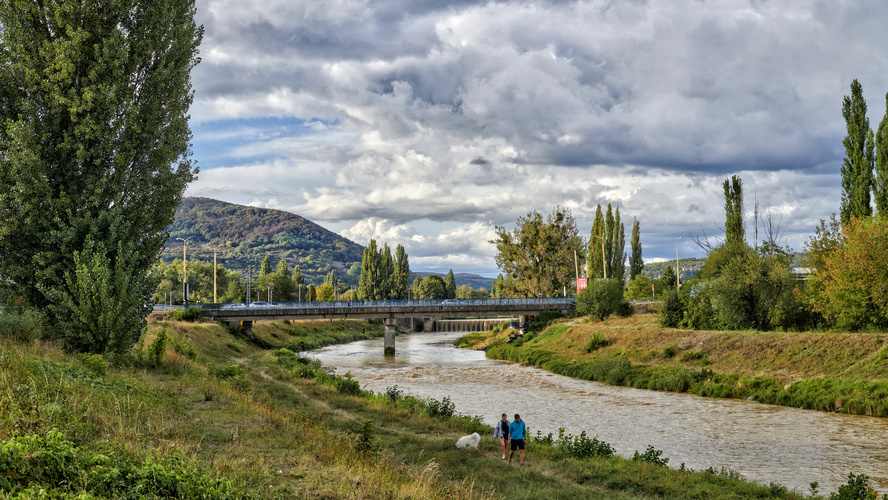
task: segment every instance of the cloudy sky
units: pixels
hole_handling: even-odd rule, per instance
[[[839,210],[843,125],[841,102],[856,77],[863,86],[873,129],[883,119],[888,79],[888,9],[882,1],[656,0],[565,1],[541,0],[491,2],[420,0],[197,0],[198,20],[205,28],[200,64],[193,73],[195,100],[192,110],[193,150],[201,173],[185,194],[295,212],[363,245],[371,238],[406,247],[413,270],[452,270],[495,276],[494,226],[514,227],[516,218],[533,210],[546,214],[559,204],[570,208],[587,238],[597,204],[618,206],[629,234],[633,217],[639,218],[644,259],[674,258],[677,244],[681,256],[704,256],[691,236],[719,237],[724,220],[722,181],[735,173],[743,178],[750,233],[754,203],[780,227],[784,243],[799,250],[819,219]]]

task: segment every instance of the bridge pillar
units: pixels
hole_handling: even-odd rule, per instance
[[[384,321],[384,352],[386,355],[391,354],[395,354],[395,336],[397,328],[397,323],[395,319],[390,319],[386,318]]]
[[[423,326],[422,331],[427,333],[430,332],[434,332],[435,330],[435,319],[433,318],[423,318]]]
[[[524,335],[526,333],[527,321],[527,316],[525,315],[519,315],[518,317],[519,327],[519,331],[520,335]]]
[[[253,321],[242,321],[241,323],[240,321],[240,326],[243,333],[245,333],[248,337],[252,339],[253,337],[252,326],[253,328]]]

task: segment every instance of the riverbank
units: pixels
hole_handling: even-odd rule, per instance
[[[888,335],[879,333],[716,331],[691,331],[660,327],[656,314],[646,313],[624,318],[612,318],[599,322],[578,318],[556,322],[538,335],[530,334],[509,342],[510,332],[504,331],[466,336],[457,345],[486,350],[488,357],[530,364],[567,376],[644,389],[689,392],[707,397],[746,398],[760,402],[809,409],[882,417],[888,415]]]
[[[366,394],[349,377],[331,377],[284,347],[289,344],[372,334],[380,330],[358,322],[328,321],[256,324],[253,340],[239,336],[220,324],[159,321],[149,323],[148,333],[129,361],[111,367],[99,356],[71,356],[45,343],[0,341],[0,439],[4,456],[0,463],[0,492],[32,483],[32,490],[60,488],[64,481],[101,498],[121,497],[121,492],[139,488],[147,498],[171,495],[186,498],[586,498],[805,498],[776,484],[765,486],[740,480],[729,470],[698,472],[680,469],[680,464],[657,465],[656,449],[636,460],[601,456],[582,458],[577,454],[590,448],[584,440],[575,437],[573,448],[541,443],[529,443],[527,470],[501,461],[498,444],[475,419],[447,417],[447,402],[418,402],[391,390],[385,395]],[[455,449],[454,442],[473,430],[483,434],[480,451]],[[170,340],[164,350],[156,346],[165,335]]]

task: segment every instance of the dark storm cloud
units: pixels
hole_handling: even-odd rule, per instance
[[[223,166],[228,155],[234,179],[253,169],[252,179],[293,179],[289,185],[278,180],[273,187],[230,182],[223,167],[202,176],[193,190],[242,189],[239,200],[287,208],[334,223],[353,223],[355,233],[424,231],[421,220],[457,226],[479,220],[501,225],[534,209],[545,212],[557,203],[574,206],[582,226],[598,203],[617,203],[665,233],[687,233],[683,228],[721,220],[720,180],[740,172],[766,205],[798,227],[835,210],[842,135],[841,100],[854,77],[863,83],[874,125],[882,118],[882,93],[888,90],[888,10],[877,0],[776,2],[737,0],[704,3],[693,0],[440,2],[436,1],[302,0],[199,0],[198,19],[206,27],[201,64],[195,71],[195,123],[285,116],[311,123],[313,132],[231,146],[214,141],[212,163]],[[269,198],[269,194],[290,191],[294,194]],[[263,159],[245,166],[244,158]]]

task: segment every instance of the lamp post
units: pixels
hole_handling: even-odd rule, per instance
[[[785,245],[785,252],[788,256],[788,243],[789,239],[793,238],[794,236],[795,235],[791,235],[787,237]]]
[[[187,308],[187,268],[186,264],[187,260],[187,253],[186,255],[187,243],[191,237],[185,239],[179,238],[176,239],[184,242],[183,247],[183,303]]]
[[[678,241],[683,237],[679,236],[676,240],[676,284],[677,282],[676,289],[677,293],[680,287],[680,273],[679,260],[678,245]]]

